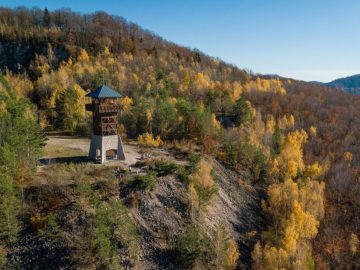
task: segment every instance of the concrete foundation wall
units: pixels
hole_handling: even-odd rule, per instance
[[[91,142],[89,152],[89,158],[96,160],[98,156],[99,157],[102,164],[106,161],[106,151],[113,149],[117,150],[117,159],[121,160],[125,160],[125,155],[123,145],[120,136],[116,135],[105,136],[93,135],[91,139]]]

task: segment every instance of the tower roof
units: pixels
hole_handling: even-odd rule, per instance
[[[121,98],[122,96],[121,94],[110,88],[104,85],[101,85],[96,89],[85,95],[88,97],[99,99],[104,98]]]

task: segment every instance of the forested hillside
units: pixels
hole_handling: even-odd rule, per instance
[[[184,183],[190,220],[204,211],[218,191],[212,169],[216,171],[208,158],[214,159],[225,167],[248,181],[252,187],[265,187],[265,193],[257,215],[265,215],[266,226],[253,238],[252,255],[241,250],[243,239],[229,239],[220,228],[212,237],[204,235],[195,221],[184,234],[176,235],[170,249],[177,262],[188,268],[199,266],[205,268],[233,269],[236,265],[262,269],[355,269],[360,267],[359,243],[360,229],[360,143],[360,98],[332,88],[293,80],[271,79],[255,75],[196,51],[173,44],[123,19],[100,12],[83,15],[66,10],[51,11],[20,8],[14,9],[0,8],[0,67],[3,73],[0,88],[0,170],[2,185],[0,195],[0,215],[5,218],[0,225],[2,263],[11,257],[14,242],[19,235],[20,221],[30,223],[24,204],[32,204],[22,196],[23,174],[31,176],[43,143],[42,129],[69,131],[73,134],[89,136],[91,116],[85,111],[85,94],[103,83],[127,96],[121,100],[124,110],[119,117],[121,135],[147,146],[159,147],[164,144],[187,152],[190,167],[173,169],[167,164],[158,164],[159,170],[145,179],[132,179],[141,191],[152,192],[158,175],[158,185],[162,183],[161,173],[164,167]],[[87,267],[90,263],[115,270],[117,245],[126,247],[126,255],[131,263],[122,261],[123,268],[136,263],[132,256],[137,252],[132,239],[125,239],[121,233],[115,244],[101,236],[107,222],[134,235],[133,220],[123,225],[116,217],[116,212],[127,214],[123,204],[99,194],[89,196],[92,187],[80,183],[74,191],[86,206],[80,211],[91,217],[99,230],[91,231],[91,226],[87,229],[84,239],[90,235],[98,238],[95,255],[87,250],[87,261],[77,258],[65,263]],[[233,127],[225,129],[219,121],[225,117],[231,119]],[[224,249],[215,244],[212,250],[204,250],[208,242],[224,244]],[[217,253],[219,260],[208,262],[205,258]],[[93,181],[95,173],[90,170],[84,178]],[[92,256],[100,256],[98,262],[91,261]],[[198,148],[202,159],[193,154]],[[219,250],[226,250],[226,254],[219,255]],[[112,258],[105,257],[110,251]]]
[[[360,75],[359,75],[348,76],[350,77],[341,78],[337,79],[326,84],[329,86],[339,88],[351,93],[358,94],[360,93]]]

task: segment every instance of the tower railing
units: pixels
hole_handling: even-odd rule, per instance
[[[105,105],[100,105],[96,106],[97,109],[99,113],[118,112],[121,111],[122,107],[121,105],[111,104],[108,105],[104,104]]]
[[[85,104],[86,110],[89,111],[100,113],[106,113],[115,112],[113,113],[119,112],[122,110],[122,106],[118,104],[95,104],[95,106],[92,102],[91,104]]]

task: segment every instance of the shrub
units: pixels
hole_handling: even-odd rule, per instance
[[[46,229],[45,233],[47,236],[54,237],[58,236],[60,233],[60,227],[56,220],[56,218],[55,214],[51,213],[47,216],[47,222]]]
[[[192,153],[194,150],[196,146],[195,145],[192,141],[188,140],[181,139],[183,140],[174,140],[173,143],[174,148],[179,151],[185,153]]]
[[[118,247],[125,248],[133,262],[137,260],[138,251],[138,247],[136,229],[135,225],[132,219],[129,215],[125,207],[118,198],[113,197],[107,202],[100,202],[96,207],[96,212],[92,229],[92,233],[93,237],[92,241],[92,245],[96,253],[98,268],[113,269],[119,266],[119,256]]]
[[[7,258],[7,252],[4,246],[0,245],[0,267],[4,266],[6,262]]]
[[[43,235],[51,237],[55,237],[59,235],[60,231],[60,227],[57,222],[55,214],[51,213],[48,215],[42,215],[38,213],[37,213],[30,218],[30,222],[33,228],[38,231],[41,235]]]
[[[189,170],[190,168],[191,173],[196,173],[199,169],[199,165],[201,158],[201,156],[199,155],[194,154],[190,154],[188,158],[189,160],[190,166]]]
[[[38,213],[37,213],[32,216],[31,215],[30,222],[32,227],[36,230],[41,230],[45,228],[46,226],[47,221],[47,217]]]
[[[165,176],[174,173],[177,169],[178,166],[175,164],[169,161],[163,160],[158,160],[155,162],[155,166],[154,170],[157,174],[159,176]]]
[[[190,172],[183,166],[178,166],[178,168],[176,172],[180,180],[187,185],[189,185],[191,182],[192,181],[190,177]]]
[[[92,245],[96,253],[97,260],[100,265],[105,268],[111,262],[114,255],[114,249],[111,240],[113,223],[110,221],[109,212],[109,207],[107,203],[104,202],[98,205],[96,210],[96,214],[94,218],[94,223],[92,229]]]
[[[210,200],[214,194],[216,194],[218,190],[216,186],[206,187],[200,186],[202,185],[195,184],[194,186],[199,198],[200,207],[201,206],[206,205]]]
[[[122,247],[126,248],[129,254],[130,258],[135,262],[138,258],[138,238],[135,224],[132,218],[130,217],[126,207],[122,203],[119,199],[112,198],[109,203],[111,207],[111,218],[116,226],[114,229],[114,233],[113,235],[114,239],[120,243]]]
[[[137,161],[134,165],[134,167],[139,168],[146,166],[146,162],[142,161]]]
[[[315,268],[315,264],[314,259],[313,259],[311,254],[308,254],[306,258],[306,266],[308,270],[314,270]]]
[[[187,195],[189,207],[191,218],[192,219],[193,219],[195,212],[196,214],[198,210],[199,212],[200,206],[200,201],[199,197],[198,192],[195,188],[193,183],[190,183],[188,186],[188,193]]]
[[[191,224],[183,234],[178,235],[173,243],[172,250],[174,254],[176,263],[182,268],[192,268],[196,264],[200,266],[202,265],[205,267],[200,267],[200,269],[213,269],[214,266],[213,261],[215,255],[214,251],[214,247],[215,243],[202,231],[200,227],[196,227]]]
[[[204,160],[199,158],[199,156],[193,156],[190,162],[191,164],[189,170],[182,166],[178,168],[177,173],[180,180],[187,184],[189,193],[190,203],[202,206],[206,205],[217,191],[217,188],[214,181],[213,176],[212,169],[212,165]],[[192,198],[196,198],[197,202],[193,202]],[[196,192],[196,195],[193,193]]]
[[[183,267],[190,268],[195,262],[203,253],[203,241],[198,231],[194,226],[190,226],[187,231],[183,234],[177,237],[174,243],[173,250],[176,258],[176,262]]]
[[[127,182],[127,186],[133,189],[144,191],[148,190],[152,191],[155,189],[156,185],[156,174],[153,172],[150,173],[146,175],[137,175],[135,176]]]

